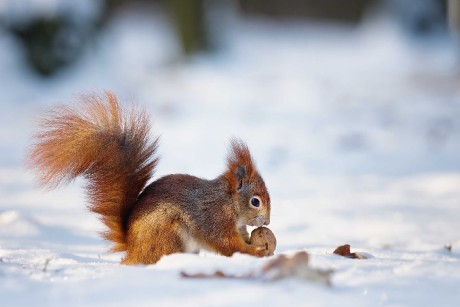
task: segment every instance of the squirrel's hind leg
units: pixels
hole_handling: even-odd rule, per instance
[[[126,255],[122,260],[122,264],[153,264],[160,260],[161,256],[177,253],[185,252],[185,248],[181,234],[180,222],[176,218],[163,215],[159,216],[155,216],[155,212],[152,212],[149,216],[137,221],[131,225],[128,236],[128,247]]]

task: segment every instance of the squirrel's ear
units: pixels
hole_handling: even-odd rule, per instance
[[[227,160],[227,171],[225,172],[225,176],[229,183],[232,191],[237,192],[243,188],[244,184],[248,183],[255,174],[255,167],[247,145],[242,141],[238,139],[232,139],[230,144],[230,148]]]
[[[243,181],[244,183],[245,179],[246,172],[243,166],[238,166],[236,169],[235,174],[234,174],[236,178],[238,184],[237,185],[236,189],[237,191],[241,190],[243,186]]]

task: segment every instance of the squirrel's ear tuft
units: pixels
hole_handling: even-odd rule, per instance
[[[234,138],[231,140],[229,153],[227,159],[227,171],[225,172],[225,176],[229,183],[231,188],[232,192],[236,192],[243,188],[243,186],[249,182],[254,176],[256,172],[256,169],[247,145],[239,139]]]

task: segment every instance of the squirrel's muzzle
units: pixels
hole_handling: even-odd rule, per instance
[[[259,226],[269,225],[270,221],[270,216],[268,215],[258,215],[254,220],[254,225],[252,226],[261,227]]]

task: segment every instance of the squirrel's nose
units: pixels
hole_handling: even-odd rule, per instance
[[[264,223],[265,226],[269,225],[270,221],[270,217],[268,216],[266,216]]]

